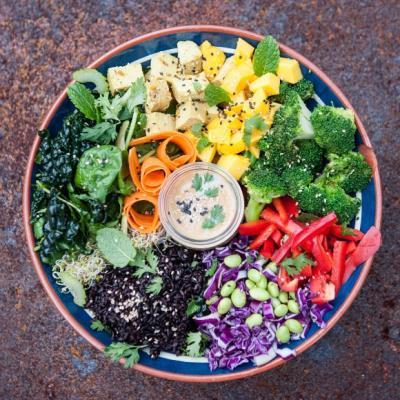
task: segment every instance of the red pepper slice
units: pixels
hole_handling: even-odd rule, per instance
[[[335,287],[333,283],[329,283],[326,281],[326,277],[322,275],[318,275],[311,279],[310,284],[310,288],[312,295],[311,301],[316,304],[323,304],[328,302],[334,300],[335,296]]]
[[[287,292],[296,291],[298,288],[299,283],[299,279],[298,278],[290,279],[288,275],[286,270],[282,267],[281,267],[279,272],[278,279],[278,283],[281,290]]]
[[[366,261],[374,255],[378,250],[381,245],[381,235],[379,230],[373,225],[365,234],[352,254],[348,258],[345,263],[345,270],[343,278],[343,284],[347,281],[358,265]]]
[[[360,231],[356,229],[348,228],[345,229],[352,233],[350,234],[352,235],[343,235],[342,230],[342,226],[340,225],[335,224],[331,226],[330,230],[330,234],[334,236],[339,239],[350,241],[359,241],[363,238],[364,234]]]
[[[282,201],[287,213],[288,213],[289,217],[298,217],[300,212],[298,205],[298,204],[295,200],[288,196],[285,196],[281,198],[281,202]]]
[[[342,285],[342,282],[345,269],[345,262],[347,251],[348,243],[344,241],[337,240],[334,245],[333,252],[333,264],[330,281],[335,285],[335,291],[336,295],[337,295]]]
[[[280,246],[282,237],[283,236],[281,232],[277,229],[278,230],[275,230],[271,236],[271,239],[279,246]]]
[[[317,264],[317,270],[320,273],[325,273],[331,271],[333,264],[333,260],[331,254],[325,249],[323,245],[324,237],[323,235],[319,235],[313,239],[312,253],[315,260]]]
[[[288,222],[289,218],[289,216],[283,202],[281,198],[275,198],[272,200],[272,204],[273,204],[281,219],[285,224]]]
[[[356,243],[353,240],[352,242],[348,242],[347,250],[346,255],[349,255],[354,252],[357,247]]]
[[[278,213],[277,213],[269,207],[266,207],[261,214],[261,217],[271,223],[275,224],[279,229],[288,234],[294,234],[298,233],[302,231],[302,229],[297,223],[290,219],[285,223],[283,222]]]
[[[250,245],[249,248],[253,250],[257,249],[263,245],[264,243],[271,235],[276,229],[276,227],[274,224],[270,224],[265,228],[260,233],[254,240]]]
[[[292,244],[293,240],[293,236],[290,236],[277,251],[273,254],[272,259],[274,262],[279,263],[285,258],[287,254],[291,249]]]
[[[308,264],[309,265],[307,265],[301,270],[300,275],[304,277],[311,277],[313,273],[312,268],[312,266]]]
[[[293,249],[312,239],[318,235],[324,232],[329,228],[335,223],[337,219],[335,213],[330,213],[318,220],[313,222],[295,236],[292,246]]]
[[[275,249],[275,245],[273,240],[271,239],[267,239],[264,243],[260,253],[264,258],[269,259],[271,258],[273,254]]]
[[[262,219],[262,220],[255,221],[243,223],[239,226],[238,230],[239,234],[247,236],[257,235],[270,224],[269,223],[268,221]]]

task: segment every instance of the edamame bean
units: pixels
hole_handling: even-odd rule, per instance
[[[262,324],[263,320],[263,319],[262,315],[257,313],[253,313],[245,321],[249,328],[251,329],[256,326],[260,326]]]
[[[286,292],[281,292],[279,295],[279,299],[281,302],[282,303],[287,303],[288,301],[288,293]]]
[[[257,285],[252,281],[249,279],[248,278],[245,282],[246,286],[249,290]]]
[[[278,297],[280,292],[279,291],[278,285],[274,282],[269,282],[268,285],[268,291],[272,297]]]
[[[226,297],[230,296],[236,287],[236,282],[232,280],[231,280],[229,281],[228,281],[222,286],[220,291],[221,295],[221,296]]]
[[[282,317],[287,314],[288,310],[288,307],[284,304],[280,304],[280,305],[274,308],[274,313],[276,317]]]
[[[270,298],[270,294],[264,289],[256,287],[253,287],[249,292],[251,298],[252,298],[259,301],[264,301],[269,299]]]
[[[231,308],[232,307],[232,303],[231,299],[227,298],[223,298],[219,303],[217,309],[218,313],[222,315],[227,313]]]
[[[295,300],[296,299],[296,295],[295,292],[291,291],[290,293],[289,291],[289,296],[290,298]]]
[[[238,288],[236,288],[233,292],[231,296],[231,300],[234,306],[240,308],[245,306],[246,302],[246,293]]]
[[[248,278],[254,282],[257,283],[260,281],[262,274],[256,269],[250,269],[248,272]]]
[[[205,302],[207,305],[211,305],[215,303],[217,300],[218,302],[218,296],[212,296],[212,297],[205,301]]]
[[[233,255],[226,256],[224,259],[224,263],[227,267],[231,268],[235,268],[239,266],[242,262],[240,255],[236,254],[231,254]]]
[[[273,272],[273,273],[277,273],[278,272],[278,268],[276,263],[275,262],[271,262],[267,264],[266,268],[267,268]]]
[[[285,321],[285,325],[286,325],[290,332],[298,334],[302,332],[303,331],[303,327],[301,323],[298,320],[294,319],[289,319]]]
[[[289,300],[287,305],[290,312],[296,314],[298,314],[300,312],[298,303],[294,300],[290,299],[292,300]]]
[[[266,277],[262,274],[261,275],[261,279],[256,283],[257,287],[264,289],[268,288],[267,287],[268,282]]]
[[[274,308],[280,305],[281,303],[278,298],[271,298],[271,302],[273,307]]]
[[[276,336],[277,340],[281,343],[285,343],[289,342],[290,338],[290,333],[288,328],[284,325],[281,325],[276,331]]]

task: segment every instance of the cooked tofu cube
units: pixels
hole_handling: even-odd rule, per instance
[[[199,123],[204,124],[206,120],[206,104],[201,102],[190,100],[177,106],[176,114],[176,129],[183,130],[191,128],[193,124]]]
[[[206,123],[210,122],[213,119],[219,116],[219,110],[217,106],[211,106],[213,107],[207,106],[206,113]]]
[[[175,98],[178,103],[182,103],[187,101],[191,99],[194,100],[204,100],[204,91],[209,82],[208,81],[203,71],[202,73],[192,76],[185,76],[177,77],[173,78],[171,86],[173,94]]]
[[[278,76],[272,73],[266,73],[254,81],[249,85],[250,90],[254,93],[255,92],[259,89],[264,89],[266,96],[270,96],[279,94],[279,90],[280,80]]]
[[[178,65],[178,59],[170,54],[163,52],[161,52],[154,55],[151,60],[150,70],[151,72],[151,77],[154,78],[164,79],[171,84],[173,77],[177,75]]]
[[[114,94],[118,91],[126,90],[139,78],[144,78],[144,76],[141,64],[137,63],[131,63],[121,67],[112,67],[108,69],[107,74],[107,78],[109,85],[110,91]]]
[[[175,117],[169,114],[162,113],[158,112],[154,112],[146,114],[147,119],[146,130],[146,135],[149,136],[153,134],[168,131],[176,131],[175,124]]]
[[[281,57],[278,65],[277,74],[282,80],[292,84],[295,84],[303,78],[299,63],[297,60],[286,58]]]
[[[181,68],[182,66],[183,73],[192,75],[193,74],[197,74],[202,71],[202,53],[199,46],[195,42],[191,41],[177,41],[178,57],[179,61]]]
[[[162,79],[156,79],[152,78],[148,84],[146,81],[146,88],[147,94],[145,107],[147,112],[163,111],[167,109],[169,105],[172,98],[167,81]]]

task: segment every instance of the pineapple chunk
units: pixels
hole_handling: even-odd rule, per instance
[[[280,80],[278,76],[272,73],[266,73],[254,81],[250,83],[249,87],[252,92],[256,92],[260,88],[264,89],[266,95],[269,96],[275,95],[279,94],[279,90]]]
[[[246,60],[251,58],[255,48],[245,41],[243,39],[239,38],[237,42],[237,44],[234,55],[234,60],[236,64],[240,64]]]
[[[278,65],[277,74],[280,79],[289,83],[294,84],[301,80],[303,78],[299,63],[297,60],[286,58],[281,57]]]
[[[210,164],[213,160],[216,154],[216,146],[214,145],[209,145],[211,146],[207,146],[202,152],[198,153],[198,158],[204,162],[209,162]]]
[[[217,145],[217,149],[220,154],[235,154],[240,153],[246,150],[246,146],[243,140],[243,133],[242,131],[238,131],[232,135],[231,142],[229,145],[223,144],[219,144]]]
[[[226,57],[223,51],[216,46],[212,46],[209,41],[204,41],[200,47],[203,56],[205,60],[203,60],[203,69],[207,77],[212,82],[222,67],[225,61]]]
[[[243,90],[241,91],[240,91],[234,95],[231,96],[231,100],[236,103],[240,103],[245,101],[246,100],[246,96],[244,90]]]
[[[266,119],[268,126],[272,126],[274,118],[276,112],[282,105],[278,103],[272,102],[271,105],[270,110]]]
[[[266,99],[267,97],[265,93],[264,89],[261,88],[256,90],[252,97],[247,100],[244,104],[243,109],[244,114],[245,112],[245,117],[250,117],[255,114],[259,113],[264,116],[268,114],[269,110],[269,103]]]
[[[249,79],[254,75],[254,71],[252,66],[247,63],[243,63],[231,69],[226,75],[223,80],[221,87],[234,96],[238,92],[244,89]]]
[[[251,136],[250,143],[252,145],[256,144],[265,134],[267,132],[257,129],[253,129]]]
[[[210,122],[207,126],[208,136],[208,140],[212,143],[229,144],[231,139],[231,130],[228,121],[225,119],[221,120],[220,118],[216,118]]]
[[[251,145],[249,148],[250,151],[253,156],[258,159],[260,155],[260,150],[257,145]]]
[[[222,155],[218,161],[217,165],[225,169],[238,181],[248,168],[250,164],[250,160],[246,157],[239,155],[232,154],[228,155]]]

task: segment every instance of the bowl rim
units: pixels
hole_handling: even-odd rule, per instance
[[[30,198],[31,180],[35,157],[41,140],[36,136],[30,151],[23,182],[23,223],[30,256],[39,279],[47,294],[57,309],[75,330],[80,335],[101,352],[106,347],[78,322],[65,306],[48,280],[42,264],[38,255],[34,250],[34,238],[32,228],[30,224]],[[216,25],[187,25],[159,30],[133,38],[117,46],[92,62],[88,67],[95,68],[119,53],[137,44],[159,37],[177,33],[192,32],[212,32],[229,34],[259,41],[264,36],[246,30]],[[203,383],[220,382],[239,379],[256,375],[284,364],[287,360],[276,358],[270,362],[262,366],[250,368],[244,371],[212,375],[189,375],[163,371],[139,364],[134,365],[134,369],[153,376],[178,381]],[[286,45],[279,43],[279,47],[289,56],[297,60],[320,78],[334,93],[344,106],[353,110],[357,127],[364,144],[372,149],[372,145],[365,128],[358,115],[347,98],[339,88],[324,72],[308,59]],[[373,256],[365,264],[353,288],[337,311],[327,323],[326,327],[317,331],[312,337],[306,340],[296,348],[297,357],[329,332],[349,308],[361,289],[371,268]],[[375,213],[375,226],[380,230],[382,217],[382,191],[378,164],[374,171],[375,195],[376,206]],[[66,97],[67,86],[57,98],[41,122],[40,129],[45,129]]]

